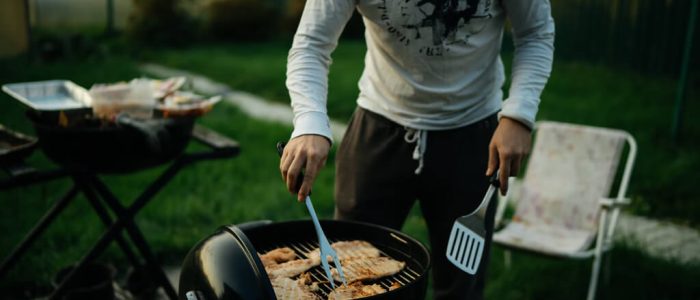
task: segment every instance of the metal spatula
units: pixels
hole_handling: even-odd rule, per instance
[[[454,222],[448,242],[446,253],[447,259],[460,269],[472,275],[476,273],[480,264],[484,248],[484,242],[486,233],[484,219],[485,213],[479,213],[482,209],[486,209],[491,198],[496,189],[499,187],[498,172],[490,178],[489,187],[479,206],[471,213],[458,218]]]
[[[347,284],[340,261],[336,253],[328,241],[322,229],[314,208],[311,201],[311,199],[308,195],[305,199],[305,204],[312,219],[319,241],[320,261],[332,288],[335,289],[334,279],[333,279],[328,262],[328,256],[331,256],[339,276],[344,285],[347,286]],[[286,145],[284,142],[277,142],[277,148],[278,154],[281,156]],[[297,177],[296,190],[300,188],[303,181],[303,172]]]

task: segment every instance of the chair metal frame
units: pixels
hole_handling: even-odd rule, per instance
[[[591,300],[595,299],[600,268],[603,255],[613,247],[613,237],[622,206],[630,203],[630,199],[625,197],[636,158],[637,150],[637,144],[632,135],[625,131],[621,131],[624,138],[629,148],[621,181],[616,196],[603,198],[599,200],[600,208],[600,212],[596,237],[594,247],[585,251],[566,254],[557,254],[537,252],[537,250],[525,249],[512,245],[499,242],[494,240],[495,243],[509,249],[547,255],[555,257],[577,259],[582,259],[593,258],[591,276],[587,296],[587,300]],[[499,198],[496,214],[496,224],[499,224],[502,220],[506,207],[511,200],[511,190],[507,195]],[[511,177],[509,186],[513,187],[517,185],[514,178]],[[535,125],[535,132],[539,128],[538,124]],[[615,174],[619,174],[619,169]],[[612,180],[617,177],[615,175]]]

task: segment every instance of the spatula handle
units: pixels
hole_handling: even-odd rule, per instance
[[[496,171],[489,179],[489,183],[490,185],[496,187],[494,188],[499,188],[500,186],[500,181],[498,180],[500,172],[501,171]]]
[[[489,179],[489,186],[485,195],[480,204],[474,211],[467,215],[472,215],[481,211],[488,204],[494,193],[496,189],[500,187],[500,182],[498,178],[500,171],[496,171]]]

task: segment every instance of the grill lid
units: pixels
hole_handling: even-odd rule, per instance
[[[270,281],[258,256],[257,252],[243,232],[234,225],[221,227],[217,232],[201,241],[188,253],[182,266],[179,284],[179,298],[188,300],[239,299],[261,300],[276,299]]]

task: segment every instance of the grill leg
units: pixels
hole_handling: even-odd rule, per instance
[[[95,259],[99,254],[103,253],[108,245],[123,228],[123,222],[120,220],[116,220],[102,236],[97,243],[76,265],[74,269],[70,272],[48,298],[49,299],[60,299],[66,287],[67,283],[73,276],[81,271],[87,263]]]
[[[146,261],[147,266],[151,273],[159,282],[170,299],[177,300],[177,293],[168,280],[167,277],[157,263],[143,236],[133,222],[133,215],[146,205],[145,204],[177,174],[182,167],[194,161],[193,159],[183,156],[172,164],[150,185],[146,189],[131,205],[128,209],[124,209],[117,199],[95,175],[91,175],[85,174],[74,177],[76,181],[85,180],[85,184],[96,188],[97,193],[100,194],[107,204],[117,215],[117,220],[110,226],[97,243],[81,260],[72,271],[68,274],[66,278],[49,297],[49,299],[58,299],[63,292],[69,279],[82,269],[86,263],[92,260],[104,251],[109,244],[120,231],[126,227],[128,233],[137,249]]]
[[[102,197],[110,208],[117,214],[118,220],[123,222],[124,226],[135,245],[147,263],[147,266],[153,277],[158,281],[165,291],[169,298],[176,300],[178,295],[155,258],[143,235],[133,221],[134,212],[123,207],[118,200],[107,188],[101,181],[93,175],[86,179],[95,187],[97,191]],[[131,206],[137,205],[141,197]],[[152,197],[148,197],[144,202]]]
[[[49,224],[53,222],[60,212],[62,212],[70,201],[77,195],[78,188],[74,185],[61,199],[57,201],[49,211],[42,217],[40,221],[27,235],[23,240],[2,263],[0,266],[0,278],[2,278],[5,274],[21,257],[41,234],[45,231]]]
[[[101,204],[94,191],[88,186],[83,183],[80,184],[81,189],[97,214],[100,219],[109,228],[113,223],[105,207]],[[127,242],[120,233],[115,234],[115,239],[118,245],[129,261],[134,268],[135,268],[141,265],[137,257],[132,250]]]
[[[102,207],[98,199],[89,186],[94,187],[96,191],[108,205],[117,215],[117,219],[111,225],[89,252],[84,256],[76,266],[59,285],[49,297],[49,299],[60,299],[70,279],[84,268],[87,263],[93,260],[103,252],[112,240],[115,240],[122,230],[126,228],[128,233],[137,249],[146,261],[146,265],[152,276],[157,279],[170,299],[176,300],[177,296],[176,292],[159,266],[140,232],[136,227],[131,218],[133,213],[124,209],[115,197],[107,189],[102,182],[93,175],[75,175],[74,180],[84,186],[91,198],[96,202],[98,207]]]

